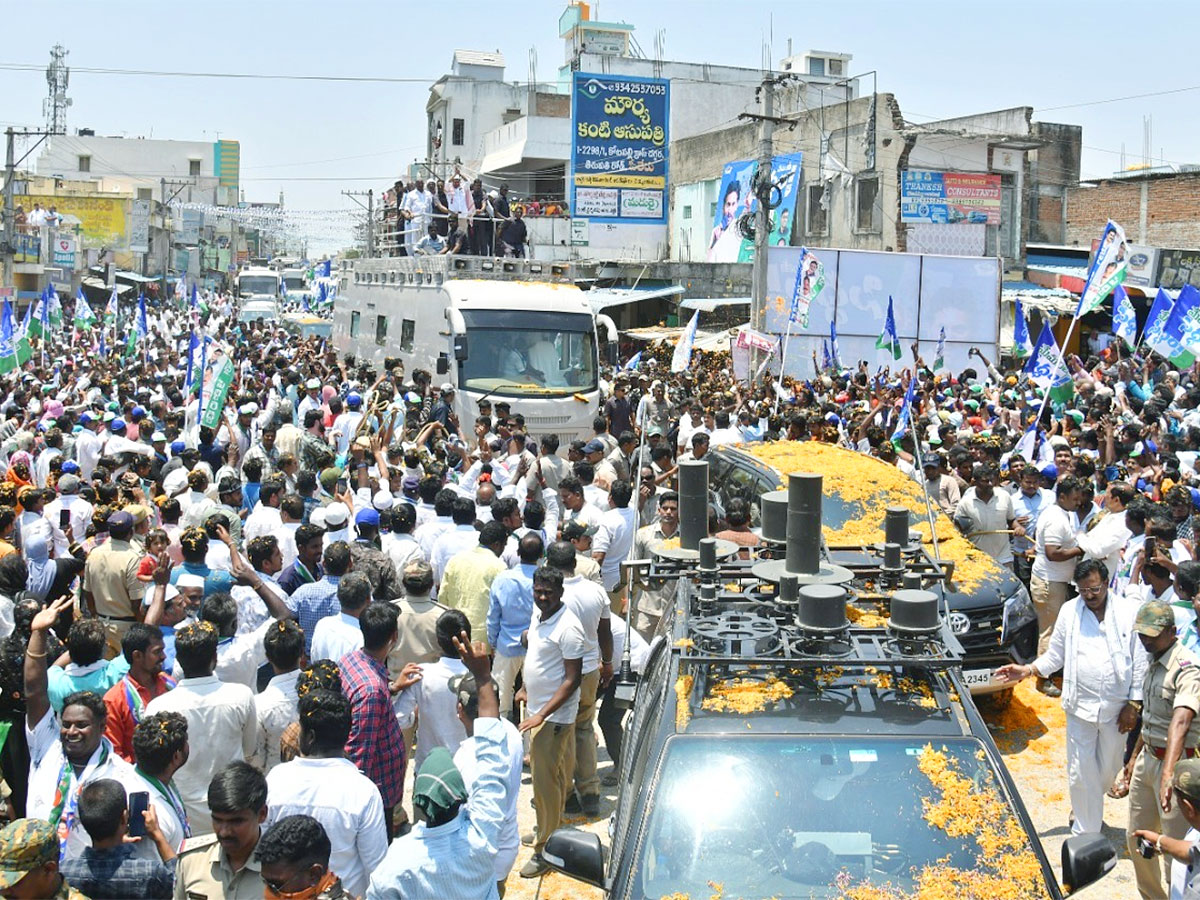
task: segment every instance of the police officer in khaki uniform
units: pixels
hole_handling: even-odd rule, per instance
[[[1152,846],[1153,851],[1186,867],[1182,881],[1181,900],[1200,900],[1200,843],[1187,840],[1178,840],[1151,830],[1140,830],[1134,835]],[[1172,781],[1174,792],[1173,798],[1192,828],[1200,828],[1200,759],[1185,759],[1177,763]]]
[[[238,760],[216,774],[209,786],[208,801],[215,833],[187,839],[177,859],[174,900],[262,900],[265,891],[260,864],[254,856],[267,813],[267,785],[265,776],[247,762]]]
[[[1200,745],[1200,721],[1195,718],[1200,708],[1200,660],[1177,640],[1171,605],[1152,599],[1139,609],[1134,627],[1151,659],[1146,672],[1143,691],[1143,728],[1134,753],[1135,762],[1129,789],[1130,806],[1127,841],[1141,898],[1166,899],[1163,876],[1169,881],[1169,873],[1159,859],[1147,859],[1138,852],[1135,831],[1150,830],[1181,840],[1189,828],[1172,793],[1172,781],[1177,761],[1194,758]]]
[[[44,820],[24,818],[10,823],[0,831],[0,890],[4,896],[45,898],[49,900],[88,900],[83,894],[68,885],[59,871],[59,843],[54,828]]]
[[[145,587],[137,578],[137,570],[144,553],[131,545],[135,519],[124,510],[111,513],[108,517],[109,540],[89,553],[85,565],[82,584],[82,595],[88,611],[99,618],[105,628],[108,659],[114,657],[121,652],[121,640],[140,614]]]

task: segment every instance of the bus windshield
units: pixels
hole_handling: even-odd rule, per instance
[[[460,383],[462,387],[502,395],[527,396],[560,396],[595,390],[597,386],[597,354],[593,319],[585,314],[548,311],[487,310],[464,312],[469,344],[469,358],[461,364]]]
[[[247,296],[253,294],[264,294],[272,296],[276,295],[278,291],[278,279],[270,276],[244,276],[238,280],[238,291],[241,296]]]

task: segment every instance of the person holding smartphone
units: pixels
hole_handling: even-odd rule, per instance
[[[175,850],[163,835],[147,791],[136,791],[127,795],[125,785],[114,779],[104,778],[88,782],[80,791],[78,815],[92,842],[79,856],[69,857],[61,864],[61,871],[70,885],[94,900],[111,898],[171,898],[173,889]],[[160,860],[147,859],[135,855],[137,843],[148,841],[156,846]]]

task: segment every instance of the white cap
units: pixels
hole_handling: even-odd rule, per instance
[[[193,588],[198,587],[202,588],[206,585],[204,576],[190,573],[181,573],[176,580],[176,588]]]
[[[392,495],[389,491],[380,489],[376,492],[372,499],[372,506],[378,511],[383,511],[391,509],[394,504],[394,500]]]
[[[318,507],[313,509],[310,515],[310,524],[320,528],[324,529],[326,524],[325,519],[326,515],[326,511],[324,507]]]
[[[327,527],[331,529],[339,529],[345,526],[349,519],[350,513],[348,507],[343,503],[339,502],[335,502],[328,505],[325,509],[324,520]]]

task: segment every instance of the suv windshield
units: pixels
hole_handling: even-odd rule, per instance
[[[680,736],[670,739],[637,856],[630,897],[652,900],[668,897],[708,897],[715,892],[729,897],[828,898],[860,895],[875,900],[906,900],[938,885],[947,897],[1046,897],[1043,869],[1001,788],[980,742],[966,738],[939,740],[936,746],[906,738]]]

